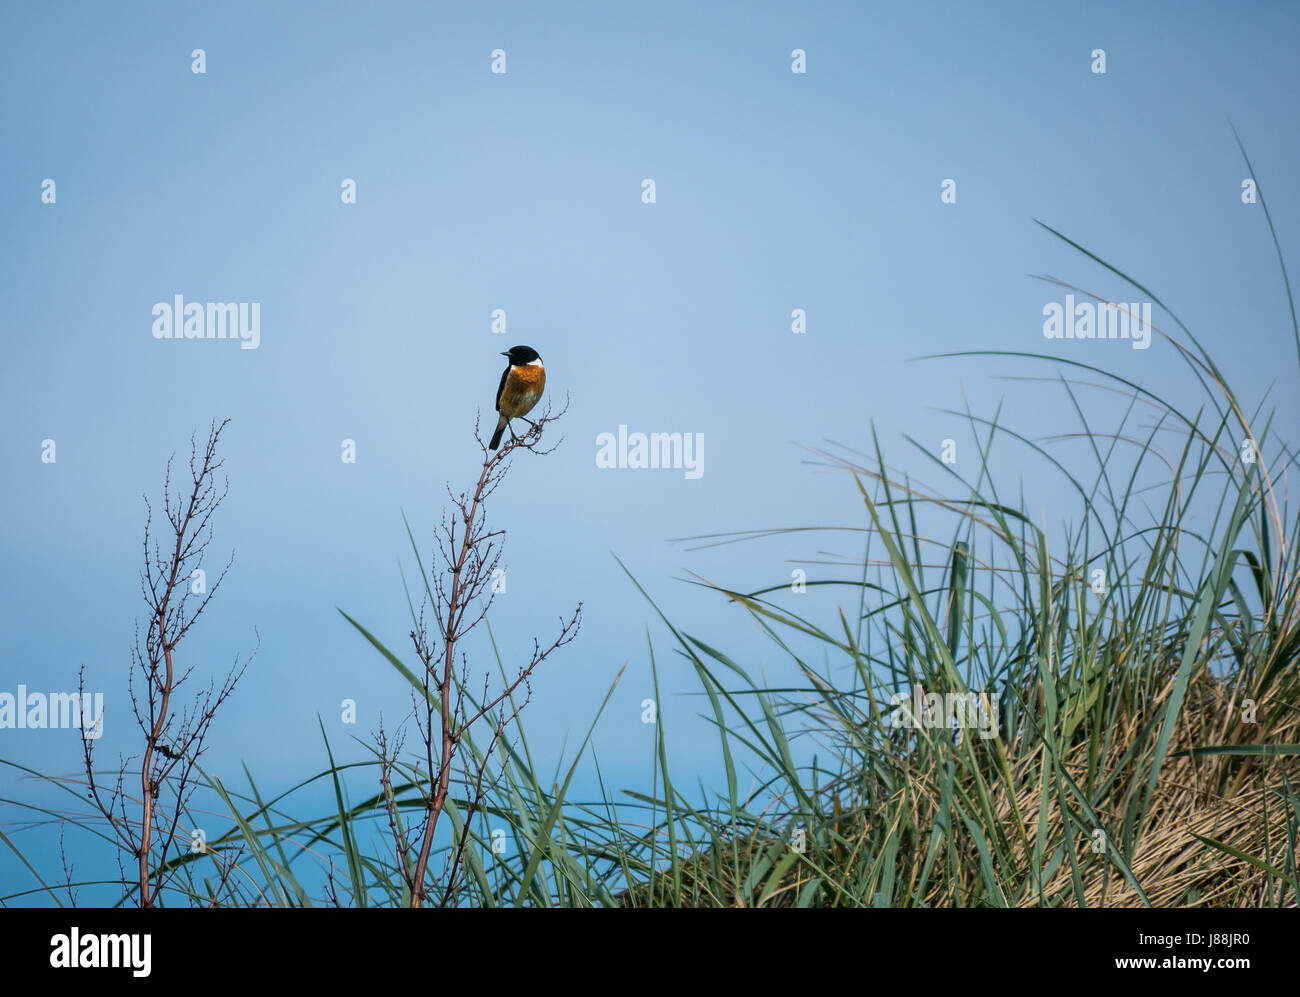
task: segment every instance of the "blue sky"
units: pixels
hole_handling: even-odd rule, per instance
[[[863,524],[852,483],[808,467],[805,449],[829,439],[865,450],[873,423],[897,466],[932,471],[902,440],[966,439],[942,408],[970,406],[1038,434],[1071,426],[1059,392],[999,377],[1044,371],[995,360],[908,362],[919,355],[966,349],[1049,351],[1099,364],[1176,396],[1189,382],[1167,345],[1044,341],[1041,309],[1061,294],[1026,275],[1046,272],[1131,301],[1128,290],[1032,223],[1039,218],[1131,272],[1178,310],[1247,399],[1267,390],[1294,422],[1296,370],[1284,295],[1261,211],[1239,198],[1245,170],[1227,123],[1230,116],[1252,156],[1288,257],[1297,258],[1297,8],[1288,4],[753,4],[223,5],[212,7],[11,5],[0,14],[0,280],[5,348],[0,374],[0,562],[0,688],[73,689],[80,665],[107,700],[105,756],[133,749],[124,678],[136,619],[144,492],[156,498],[166,458],[216,418],[232,419],[223,444],[231,492],[217,519],[214,554],[236,551],[230,579],[184,649],[200,674],[220,674],[261,635],[260,654],[215,725],[207,767],[232,774],[244,760],[266,785],[283,788],[324,765],[317,716],[340,743],[410,709],[401,681],[337,614],[340,607],[397,647],[409,628],[398,563],[412,569],[402,509],[427,555],[449,483],[465,488],[477,474],[474,415],[489,412],[505,348],[526,342],[545,358],[550,398],[570,397],[560,451],[544,459],[521,455],[489,513],[507,535],[507,589],[491,620],[509,662],[582,601],[583,631],[538,677],[528,725],[535,752],[549,758],[582,732],[621,665],[629,667],[594,740],[607,778],[631,787],[647,780],[652,731],[638,719],[649,685],[647,635],[665,649],[664,631],[611,555],[619,556],[676,621],[759,670],[780,661],[739,612],[678,581],[688,570],[736,588],[780,584],[800,562],[860,556],[859,539],[808,534],[692,552],[670,539],[743,528]],[[261,346],[153,339],[151,308],[180,294],[190,301],[260,302]],[[705,472],[598,468],[596,438],[619,429],[703,434]],[[663,654],[664,707],[682,767],[716,772],[712,735],[695,722],[694,678]],[[71,732],[0,730],[0,755],[48,773],[75,774],[80,750]],[[40,789],[0,770],[0,796],[32,798]],[[0,893],[26,875],[0,856]],[[344,698],[358,701],[357,725],[337,722]],[[790,332],[793,309],[807,310],[807,334]],[[491,333],[492,310],[506,310],[508,334]],[[791,73],[793,49],[807,51],[807,74]],[[42,440],[56,440],[57,464],[41,463]],[[356,440],[357,463],[340,461],[341,440]],[[340,203],[345,178],[357,182],[357,204]],[[940,203],[943,180],[956,180],[957,203]],[[492,50],[506,51],[507,73],[490,72]],[[190,72],[194,48],[206,51],[206,74]],[[1106,50],[1106,74],[1090,71],[1095,48]],[[809,578],[855,574],[810,564]],[[45,178],[58,184],[55,204],[40,199]],[[656,203],[642,203],[643,179],[655,180]],[[1120,402],[1097,400],[1103,422]]]

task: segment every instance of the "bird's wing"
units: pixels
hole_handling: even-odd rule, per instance
[[[500,412],[500,399],[506,385],[507,380],[511,370],[511,365],[508,363],[502,374],[495,401],[495,407],[496,411]]]

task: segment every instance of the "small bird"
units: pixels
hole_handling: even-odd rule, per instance
[[[495,403],[495,407],[499,414],[498,424],[490,442],[490,450],[498,450],[504,429],[510,428],[512,439],[517,439],[510,421],[515,418],[522,418],[536,429],[536,424],[525,418],[541,398],[545,384],[545,372],[540,355],[529,346],[516,346],[501,354],[508,357],[509,362],[501,377]]]

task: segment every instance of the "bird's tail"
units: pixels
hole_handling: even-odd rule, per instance
[[[499,418],[498,425],[490,441],[490,449],[494,451],[498,449],[502,436],[508,422],[503,418]]]

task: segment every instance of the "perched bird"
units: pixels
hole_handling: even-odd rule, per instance
[[[498,450],[504,429],[510,428],[512,439],[517,439],[510,423],[513,418],[522,418],[531,425],[537,425],[524,417],[533,409],[543,394],[545,383],[545,373],[541,358],[535,350],[527,346],[516,346],[501,354],[508,357],[508,364],[502,375],[496,398],[495,407],[499,415],[498,424],[490,442],[490,450]]]

